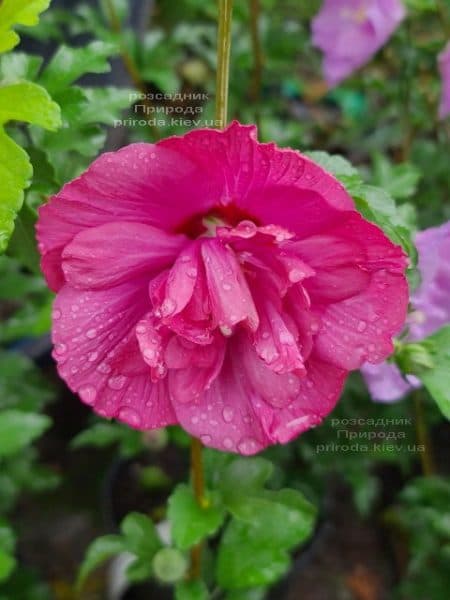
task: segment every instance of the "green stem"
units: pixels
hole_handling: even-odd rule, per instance
[[[259,30],[260,6],[260,0],[250,0],[250,28],[252,45],[253,59],[253,67],[252,80],[250,90],[250,97],[255,106],[255,120],[259,131],[261,129],[260,114],[261,84],[262,78],[263,58]]]
[[[420,453],[420,457],[423,475],[428,476],[433,475],[436,471],[436,467],[435,467],[431,442],[423,408],[423,400],[421,390],[417,390],[413,392],[414,411],[416,430],[416,436],[418,444],[424,447],[424,451]]]
[[[216,124],[222,128],[227,124],[228,104],[229,73],[230,67],[231,33],[233,0],[218,0],[219,5],[218,22],[217,62],[216,83],[216,110],[215,114]]]
[[[205,497],[204,477],[202,455],[202,443],[196,438],[192,438],[191,443],[191,467],[192,483],[194,492],[197,502],[201,508],[204,508],[207,503]],[[201,541],[191,549],[191,566],[189,576],[190,579],[198,579],[201,575],[201,563],[203,547],[203,543]]]

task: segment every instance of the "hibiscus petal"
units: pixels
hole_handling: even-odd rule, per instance
[[[149,225],[115,222],[81,231],[64,249],[62,255],[62,268],[67,282],[73,287],[84,289],[97,289],[113,286],[143,275],[151,276],[151,274],[164,269],[172,263],[187,241],[184,236],[167,233]]]
[[[194,402],[206,390],[210,387],[220,372],[224,359],[226,347],[225,339],[220,335],[216,335],[212,343],[208,345],[198,345],[174,336],[167,347],[165,357],[169,370],[169,390],[172,403],[179,403]]]
[[[204,174],[189,157],[158,145],[139,143],[127,146],[116,152],[105,153],[92,163],[90,167],[76,179],[69,183],[45,205],[40,207],[37,234],[40,251],[44,255],[51,251],[61,250],[83,229],[117,221],[142,223],[166,230],[173,230],[188,217],[197,212],[208,211],[221,194],[211,189],[209,181],[205,180]],[[51,264],[43,263],[44,272],[49,282],[56,283],[58,267],[57,261]]]
[[[333,409],[341,394],[347,372],[328,363],[323,361],[313,354],[307,362],[307,377],[300,379],[298,395],[293,402],[274,413],[274,419],[270,429],[270,435],[274,443],[286,443],[312,427],[317,426]]]
[[[183,428],[194,436],[200,438],[204,445],[226,451],[237,452],[246,455],[255,454],[268,445],[270,441],[261,424],[261,420],[272,420],[273,409],[255,394],[250,387],[242,366],[236,365],[236,360],[232,359],[233,350],[227,352],[220,374],[212,384],[210,388],[194,401],[190,402],[172,402],[178,420]]]
[[[173,137],[161,141],[158,145],[175,151],[196,162],[212,181],[216,182],[215,187],[223,190],[219,203],[225,206],[233,201],[240,208],[257,217],[264,223],[282,225],[292,230],[291,224],[301,225],[302,221],[309,221],[313,215],[318,219],[320,208],[334,207],[340,210],[351,210],[355,206],[351,198],[337,179],[305,156],[291,149],[280,149],[274,144],[261,144],[256,141],[256,127],[243,125],[235,121],[223,131],[208,129],[194,130],[181,137]],[[294,189],[295,205],[288,210],[290,216],[295,216],[293,221],[283,215],[285,209],[289,207],[292,196],[285,200],[282,193]]]
[[[321,313],[321,328],[315,339],[315,347],[321,358],[339,367],[350,370],[359,368],[365,361],[377,364],[393,352],[392,336],[399,332],[404,323],[408,304],[408,286],[403,274],[382,269],[373,273],[368,287],[358,295],[330,305]]]
[[[97,291],[78,291],[66,285],[60,291],[56,298],[53,311],[53,327],[54,357],[57,362],[58,372],[72,390],[78,393],[83,401],[91,406],[99,414],[107,418],[115,417],[138,429],[150,429],[164,426],[177,422],[169,401],[165,380],[156,384],[151,381],[149,368],[141,357],[135,334],[135,326],[148,308],[145,278],[105,290]]]
[[[225,335],[230,335],[235,325],[244,320],[253,331],[257,328],[259,320],[255,305],[247,283],[234,252],[217,239],[212,239],[202,244],[201,251],[204,263],[212,311],[215,322]]]

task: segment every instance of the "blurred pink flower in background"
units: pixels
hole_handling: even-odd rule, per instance
[[[331,86],[335,86],[350,75],[357,69],[368,62],[371,58],[387,41],[405,16],[405,10],[401,0],[324,0],[321,10],[312,21],[313,44],[324,52],[323,70],[326,81]]]
[[[446,117],[450,114],[450,42],[448,42],[443,51],[438,55],[438,64],[441,77],[441,86],[442,84],[441,98],[439,108],[439,117],[442,119]]]
[[[408,316],[408,341],[418,341],[426,337],[450,322],[450,221],[438,227],[430,228],[418,233],[416,237],[416,243],[419,255],[418,265],[421,275],[421,284],[411,297],[413,312]],[[399,369],[395,364],[384,363],[377,365],[364,365],[361,370],[373,399],[384,402],[391,402],[399,399],[421,384],[417,378],[412,376],[403,377]]]
[[[100,416],[117,418],[136,428],[146,430],[177,423],[208,446],[250,455],[273,443],[284,443],[317,424],[331,411],[339,397],[346,374],[366,361],[380,362],[392,352],[392,337],[404,324],[408,299],[404,251],[391,243],[381,230],[361,217],[343,186],[322,168],[296,151],[256,142],[256,127],[234,123],[224,131],[200,129],[153,144],[138,143],[99,157],[84,174],[68,184],[40,210],[37,228],[43,270],[51,288],[57,292],[53,313],[54,356],[61,376]]]

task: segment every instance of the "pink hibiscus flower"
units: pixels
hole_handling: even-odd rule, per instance
[[[418,266],[421,276],[421,283],[411,296],[411,305],[413,309],[407,320],[408,331],[407,340],[413,342],[422,340],[450,322],[450,266],[448,258],[450,254],[450,221],[438,226],[417,233],[415,242],[418,252]],[[421,386],[420,380],[412,375],[404,376],[396,365],[387,362],[376,365],[364,365],[361,370],[371,395],[374,400],[382,402],[391,402],[399,400],[414,389]]]
[[[99,157],[83,175],[69,183],[40,210],[37,228],[43,270],[49,284],[57,293],[53,311],[54,356],[61,376],[100,416],[117,418],[143,431],[177,423],[209,447],[253,455],[270,444],[286,442],[319,423],[334,407],[349,369],[358,369],[364,361],[381,362],[392,350],[391,337],[403,326],[408,299],[404,254],[378,228],[361,217],[343,186],[322,168],[295,151],[257,142],[255,128],[234,123],[224,131],[202,129],[152,144],[138,143]]]
[[[324,0],[322,8],[312,22],[313,44],[324,52],[324,74],[327,82],[331,87],[336,85],[370,60],[373,55],[385,44],[405,16],[405,10],[401,0]]]
[[[439,118],[443,119],[450,114],[450,43],[449,41],[438,57],[438,61],[439,71],[441,76],[442,86],[441,96],[439,108]]]

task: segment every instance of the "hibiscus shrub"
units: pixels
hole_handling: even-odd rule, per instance
[[[103,0],[99,1],[2,0],[0,6],[0,268],[0,344],[0,598],[154,598],[247,600],[277,597],[382,598],[445,600],[448,587],[449,487],[445,440],[450,416],[450,252],[448,148],[450,101],[449,6],[437,0],[316,0],[306,3],[259,0],[233,4],[229,90],[225,90],[228,0],[148,1]],[[31,551],[44,534],[46,552]],[[385,546],[377,542],[381,522]],[[222,109],[229,100],[229,124]]]

